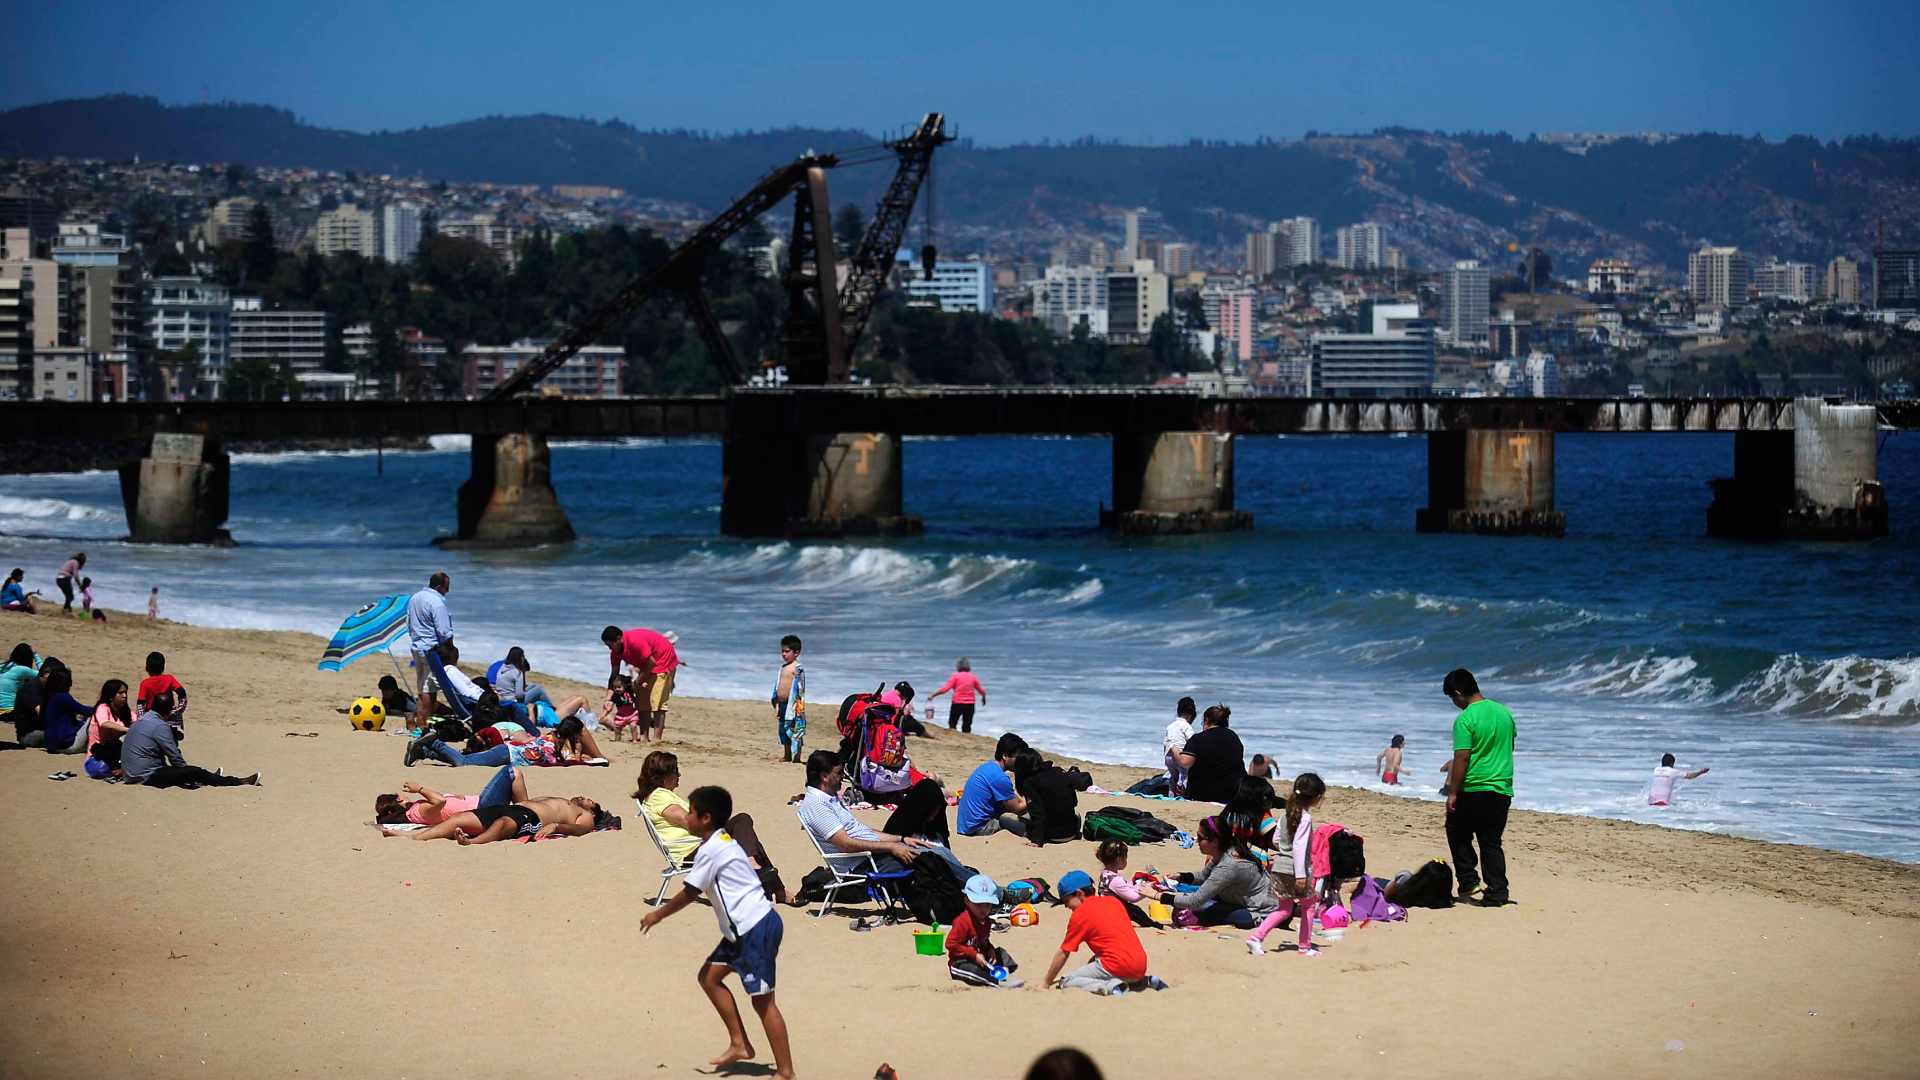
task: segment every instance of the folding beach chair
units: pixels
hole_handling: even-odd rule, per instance
[[[871,851],[844,853],[828,849],[801,820],[800,825],[831,877],[818,911],[813,913],[815,918],[823,917],[842,889],[860,888],[869,901],[883,904],[886,922],[903,922],[899,909],[899,883],[912,876],[911,868],[895,871],[881,871]]]
[[[444,663],[436,651],[431,650],[424,654],[431,675],[443,698],[462,721],[471,721],[473,715],[472,706],[453,687],[446,677]]]
[[[660,890],[652,904],[656,907],[663,902],[673,880],[690,872],[691,866],[691,859],[684,861],[675,859],[668,846],[661,838],[644,806],[636,799],[637,815],[644,825],[647,833],[666,863],[666,867],[661,872]]]

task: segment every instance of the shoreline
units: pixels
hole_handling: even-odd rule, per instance
[[[103,676],[129,677],[155,648],[192,694],[184,752],[191,763],[262,774],[262,787],[169,792],[45,777],[76,762],[34,750],[0,753],[0,780],[17,793],[0,848],[13,872],[0,884],[2,992],[17,1005],[5,1056],[9,1075],[194,1077],[323,1074],[603,1076],[614,1069],[690,1077],[724,1039],[692,976],[717,937],[711,913],[690,909],[643,937],[636,928],[662,867],[629,798],[645,747],[605,743],[612,767],[525,770],[533,794],[588,794],[627,820],[620,833],[479,848],[380,838],[368,825],[374,795],[410,780],[450,792],[478,790],[486,771],[401,765],[404,738],[351,731],[339,709],[372,687],[384,664],[354,665],[338,676],[313,669],[323,643],[305,632],[220,630],[113,614],[102,626],[50,615],[14,620],[15,634],[72,666],[87,700]],[[1181,1050],[1195,1029],[1168,1028],[1169,1016],[1208,1015],[1207,1046],[1237,1058],[1268,1052],[1281,1034],[1290,1062],[1319,1071],[1366,1063],[1442,1077],[1479,1075],[1490,1045],[1527,1075],[1725,1075],[1793,1068],[1824,1076],[1840,1060],[1849,1076],[1910,1076],[1912,1031],[1920,1016],[1920,869],[1883,859],[1595,818],[1515,811],[1506,836],[1516,907],[1413,911],[1405,923],[1351,929],[1316,958],[1247,955],[1240,932],[1143,932],[1151,966],[1173,989],[1109,1000],[1071,991],[963,989],[934,958],[915,957],[906,927],[849,934],[848,910],[822,920],[785,908],[778,992],[803,1077],[867,1076],[883,1060],[907,1076],[1018,1076],[1038,1053],[1063,1043],[1085,1048],[1110,1076]],[[666,731],[687,785],[726,785],[791,883],[819,861],[785,801],[803,785],[799,767],[779,764],[764,703],[676,697]],[[1368,871],[1385,877],[1446,853],[1437,805],[1336,786],[1318,816],[1365,836]],[[955,839],[956,854],[999,880],[1096,868],[1088,842],[1036,848],[1008,835]],[[940,731],[908,743],[914,762],[953,786],[990,751],[991,739]],[[1033,982],[1060,941],[1065,911],[1042,904],[1040,926],[995,933]],[[1082,795],[1081,813],[1112,803],[1141,808],[1185,829],[1212,805]],[[1166,844],[1135,848],[1131,866],[1197,871],[1199,853]],[[1099,785],[1116,791],[1149,770],[1088,762]],[[554,694],[591,689],[574,681],[539,677]]]

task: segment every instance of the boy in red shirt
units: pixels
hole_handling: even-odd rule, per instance
[[[1042,985],[1060,988],[1084,989],[1097,994],[1121,994],[1136,988],[1166,989],[1167,983],[1148,973],[1146,954],[1123,903],[1112,896],[1095,896],[1091,877],[1081,870],[1071,870],[1061,877],[1059,885],[1062,901],[1071,913],[1065,938],[1050,965]],[[1093,961],[1062,976],[1061,970],[1083,942],[1094,955]]]
[[[950,977],[963,983],[991,987],[1018,988],[1024,985],[1023,980],[1010,974],[1019,967],[1006,950],[992,945],[990,939],[992,910],[999,902],[999,887],[987,874],[975,874],[966,883],[963,890],[965,909],[957,915],[946,939]]]
[[[175,730],[176,737],[184,737],[184,715],[187,705],[187,692],[175,677],[165,672],[165,655],[157,651],[150,652],[146,660],[147,678],[143,679],[137,689],[136,701],[139,711],[146,711],[150,702],[162,691],[171,692],[176,703],[173,712],[163,719]]]

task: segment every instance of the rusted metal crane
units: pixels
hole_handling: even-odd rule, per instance
[[[933,151],[948,141],[943,114],[930,113],[905,137],[872,147],[840,154],[806,154],[766,175],[749,191],[674,249],[658,268],[631,281],[620,292],[574,324],[536,357],[488,394],[487,400],[504,400],[532,391],[545,376],[617,325],[651,297],[664,293],[678,294],[728,388],[744,382],[743,370],[704,293],[706,259],[749,223],[791,196],[794,210],[785,280],[789,303],[782,340],[790,382],[806,384],[846,382],[851,358],[907,228],[921,187],[930,173]],[[839,286],[826,175],[828,169],[885,160],[888,155],[897,159],[897,169],[850,261],[844,283]],[[931,264],[930,246],[922,259]]]

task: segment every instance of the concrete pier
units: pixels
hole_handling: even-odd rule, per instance
[[[1416,513],[1416,528],[1422,532],[1459,532],[1485,534],[1562,536],[1565,529],[1565,515],[1554,509],[1554,432],[1529,429],[1470,429],[1428,433],[1429,504]]]
[[[1867,405],[1831,405],[1812,397],[1794,401],[1792,431],[1742,431],[1735,435],[1734,476],[1711,481],[1715,496],[1708,515],[1709,535],[1747,539],[1868,539],[1888,534],[1888,509],[1884,490],[1877,478],[1877,410]]]
[[[1232,434],[1203,431],[1172,431],[1141,434],[1119,433],[1112,440],[1113,509],[1101,511],[1101,526],[1134,535],[1173,535],[1251,529],[1252,513],[1234,510],[1234,450]]]
[[[868,432],[825,435],[769,435],[743,432],[729,434],[723,445],[722,532],[737,536],[822,537],[915,535],[924,530],[922,520],[902,514],[902,438],[890,433]]]
[[[471,474],[458,493],[458,535],[435,542],[452,547],[521,547],[570,542],[576,535],[552,488],[550,450],[545,436],[518,432],[493,438],[477,436],[473,439]]]
[[[188,544],[230,544],[232,539],[223,527],[229,512],[230,459],[218,439],[200,434],[154,434],[146,459],[120,467],[121,490],[130,529],[129,538],[136,542]]]

